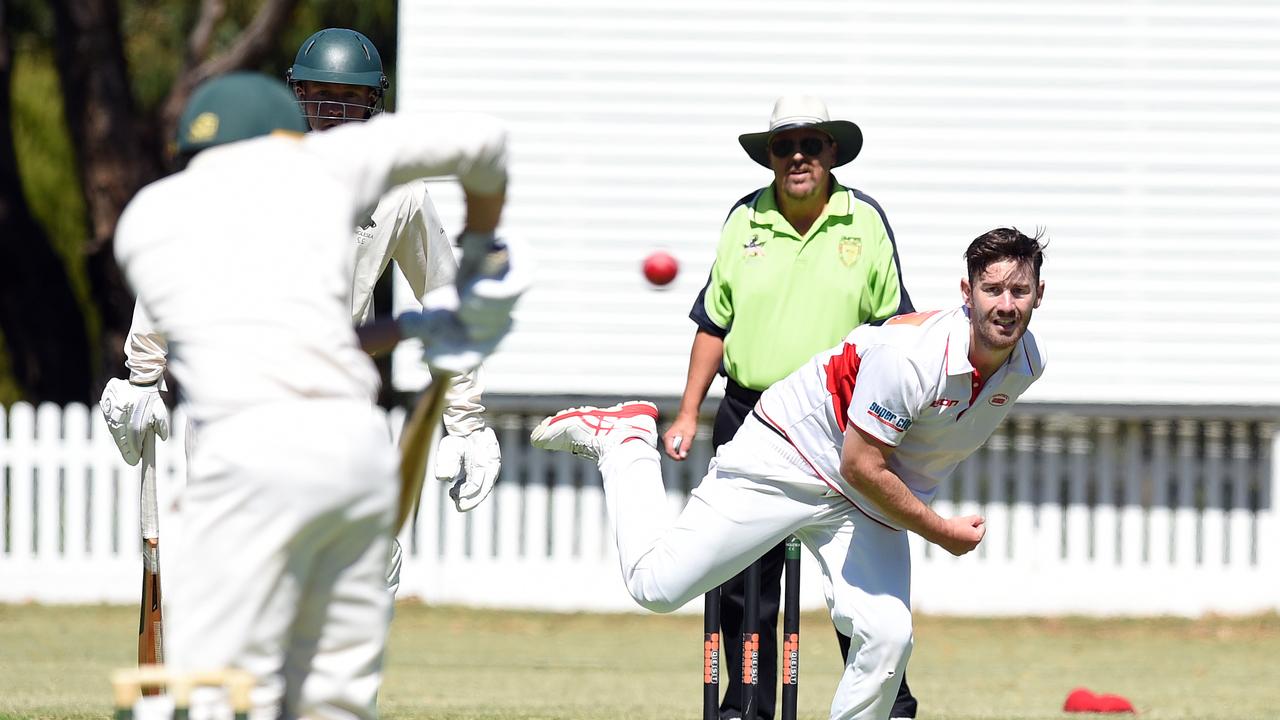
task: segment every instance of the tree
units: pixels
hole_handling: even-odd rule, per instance
[[[0,326],[18,384],[26,400],[93,401],[107,377],[123,375],[123,344],[131,319],[133,300],[113,259],[115,223],[126,204],[143,185],[163,175],[169,162],[168,147],[182,107],[200,81],[232,70],[257,69],[281,78],[303,39],[322,27],[358,27],[378,45],[387,64],[395,57],[395,2],[335,3],[324,0],[117,0],[0,0],[0,13],[11,10],[4,37],[21,36],[26,47],[51,48],[76,172],[53,192],[27,196],[48,233],[53,217],[61,223],[55,238],[45,238],[23,198],[6,107],[5,124],[0,125],[0,256],[0,274],[12,269],[27,282],[20,294],[12,282],[5,289]],[[84,228],[68,232],[66,226],[80,227],[60,207],[68,202],[63,186],[84,199]],[[75,256],[59,279],[58,254],[49,249],[51,244]],[[68,386],[55,392],[48,387],[51,373]],[[63,317],[76,309],[74,297],[80,297],[79,320]],[[67,275],[72,276],[73,302],[67,306]],[[35,315],[15,312],[25,306],[41,306]],[[34,322],[48,313],[60,318],[55,322]],[[16,238],[23,238],[20,258],[9,260],[18,247]],[[9,83],[7,55],[0,82]],[[4,378],[0,376],[0,400],[6,398]],[[4,375],[4,353],[0,353],[0,375]],[[94,368],[88,357],[101,359]],[[87,337],[98,341],[91,349]]]
[[[254,20],[240,34],[232,48],[218,57],[208,58],[213,30],[227,10],[222,0],[203,0],[198,20],[188,39],[188,54],[163,105],[149,114],[136,107],[125,59],[118,0],[53,0],[57,67],[61,77],[66,119],[77,155],[81,185],[89,215],[88,237],[84,249],[93,296],[101,312],[103,352],[102,378],[123,373],[123,347],[132,316],[132,297],[114,260],[113,243],[116,221],[132,196],[146,184],[162,175],[165,164],[165,142],[193,88],[202,80],[220,73],[250,67],[263,59],[298,0],[264,0]]]
[[[5,5],[0,2],[0,281],[5,287],[0,296],[0,325],[13,372],[20,387],[34,398],[62,403],[84,399],[90,392],[89,351],[83,316],[71,289],[65,269],[42,227],[34,219],[26,200],[18,173],[11,120],[12,41]]]

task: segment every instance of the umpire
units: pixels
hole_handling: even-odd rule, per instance
[[[862,134],[856,123],[830,119],[824,102],[812,96],[785,96],[776,101],[767,131],[741,135],[738,141],[751,159],[774,172],[774,182],[739,199],[726,219],[709,279],[689,314],[696,325],[686,384],[677,416],[663,436],[664,450],[675,460],[685,459],[696,431],[699,408],[716,373],[726,374],[727,385],[715,419],[712,441],[716,449],[732,438],[764,390],[799,367],[815,354],[838,343],[853,327],[914,310],[902,281],[895,239],[884,212],[877,202],[860,191],[840,185],[830,171],[855,159],[862,147]],[[785,547],[781,543],[762,557],[757,709],[761,720],[773,720],[776,701],[777,643],[775,636]],[[720,613],[728,683],[720,709],[722,719],[742,716],[741,648],[729,638],[738,638],[743,621],[745,571],[722,586]],[[916,706],[904,676],[892,717],[915,717]],[[841,651],[847,659],[849,640],[840,636]]]

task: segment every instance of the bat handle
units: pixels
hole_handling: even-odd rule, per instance
[[[154,431],[147,431],[144,435],[143,441],[141,470],[140,515],[141,536],[144,541],[158,541],[159,529],[155,450],[156,437]]]

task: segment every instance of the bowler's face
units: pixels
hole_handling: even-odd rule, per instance
[[[769,153],[770,165],[775,174],[775,183],[780,193],[793,200],[804,200],[826,192],[831,169],[836,153],[835,144],[829,136],[815,129],[799,128],[775,134],[770,140]]]
[[[998,351],[1011,349],[1026,332],[1033,310],[1039,306],[1044,290],[1044,282],[1035,280],[1031,263],[1012,260],[1002,260],[990,264],[972,283],[967,278],[961,281],[962,294],[970,311],[970,318],[977,340],[991,350]]]

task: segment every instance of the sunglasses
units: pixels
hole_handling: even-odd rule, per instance
[[[787,158],[793,156],[798,149],[801,154],[811,157],[819,154],[826,148],[829,141],[824,138],[810,136],[803,138],[798,141],[789,138],[777,139],[770,143],[770,151],[776,158]]]

